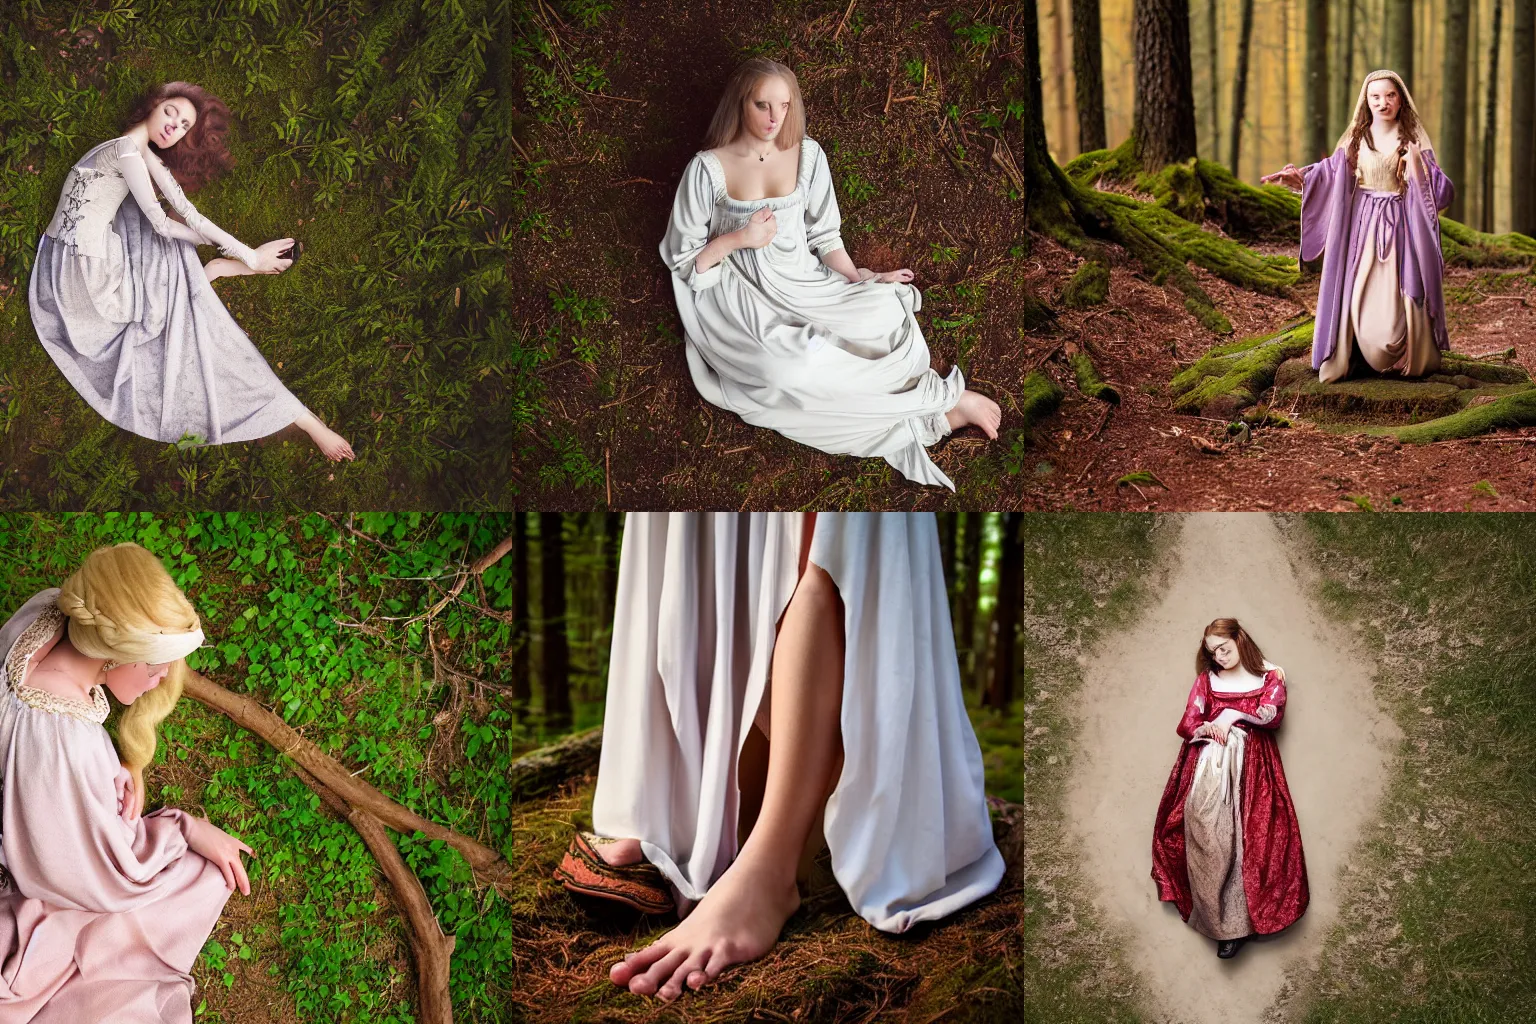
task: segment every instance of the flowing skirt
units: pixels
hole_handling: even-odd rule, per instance
[[[108,257],[88,257],[44,234],[31,278],[29,295],[33,325],[43,346],[71,384],[94,410],[117,426],[153,440],[172,443],[189,437],[211,444],[251,441],[283,429],[307,411],[278,379],[258,349],[231,316],[207,280],[194,244],[156,234],[134,201],[123,202],[107,235]]]
[[[798,582],[802,521],[800,514],[630,513],[625,525],[599,776],[593,808],[594,829],[601,835],[641,839],[645,856],[672,882],[681,913],[702,897],[738,854],[738,757],[755,720],[770,738],[769,675],[776,628]],[[846,644],[841,721],[844,755],[843,771],[826,806],[824,831],[837,881],[860,916],[882,931],[903,932],[919,921],[939,919],[995,890],[1005,865],[992,839],[979,746],[964,708],[935,523],[931,514],[822,513],[816,518],[808,561],[829,573],[844,603]]]
[[[11,885],[0,891],[0,1019],[9,1024],[76,1024],[99,1021],[115,1024],[193,1024],[191,968],[217,921],[229,895],[218,867],[190,851],[163,884],[167,895],[140,909],[115,914],[69,909],[22,896]]]

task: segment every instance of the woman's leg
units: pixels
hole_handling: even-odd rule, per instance
[[[843,607],[835,584],[825,571],[811,564],[802,576],[783,618],[773,654],[770,689],[771,742],[761,808],[740,853],[687,918],[651,946],[630,955],[611,969],[611,979],[637,993],[676,999],[684,987],[699,988],[729,966],[762,957],[776,942],[784,923],[800,905],[795,879],[803,848],[833,784],[841,756],[841,712],[844,654]]]

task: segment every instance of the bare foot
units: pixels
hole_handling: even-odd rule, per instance
[[[638,864],[644,859],[640,840],[632,839],[620,839],[605,843],[593,844],[593,848],[606,863],[612,866],[626,866]]]
[[[991,439],[997,439],[1001,418],[1001,411],[997,403],[983,395],[968,389],[963,392],[958,403],[945,416],[952,430],[958,430],[967,425],[976,425]]]
[[[694,910],[675,928],[644,949],[630,954],[610,969],[611,981],[639,995],[656,995],[667,1001],[677,998],[686,986],[696,990],[716,979],[727,967],[758,959],[776,944],[785,922],[799,908],[799,894],[793,880],[781,881],[782,872],[757,870],[743,858],[738,858],[715,883]]]
[[[341,436],[329,428],[311,413],[306,413],[293,422],[309,435],[321,452],[331,461],[351,460],[356,457],[350,444]]]

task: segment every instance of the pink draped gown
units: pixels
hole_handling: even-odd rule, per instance
[[[104,692],[94,688],[91,702],[69,700],[25,685],[27,672],[62,636],[64,617],[55,604],[57,589],[38,593],[0,628],[0,829],[0,1024],[192,1024],[192,965],[217,921],[229,894],[219,869],[188,847],[184,833],[191,817],[173,808],[147,814],[130,825],[119,816],[116,780],[121,769],[113,743],[102,725],[108,706]]]

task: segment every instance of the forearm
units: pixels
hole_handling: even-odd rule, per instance
[[[821,258],[824,264],[843,276],[851,282],[856,283],[860,280],[860,276],[851,258],[845,248],[840,247],[825,253]]]
[[[695,258],[695,271],[701,273],[714,267],[740,248],[745,247],[742,238],[742,234],[739,230],[722,234],[709,241]]]

